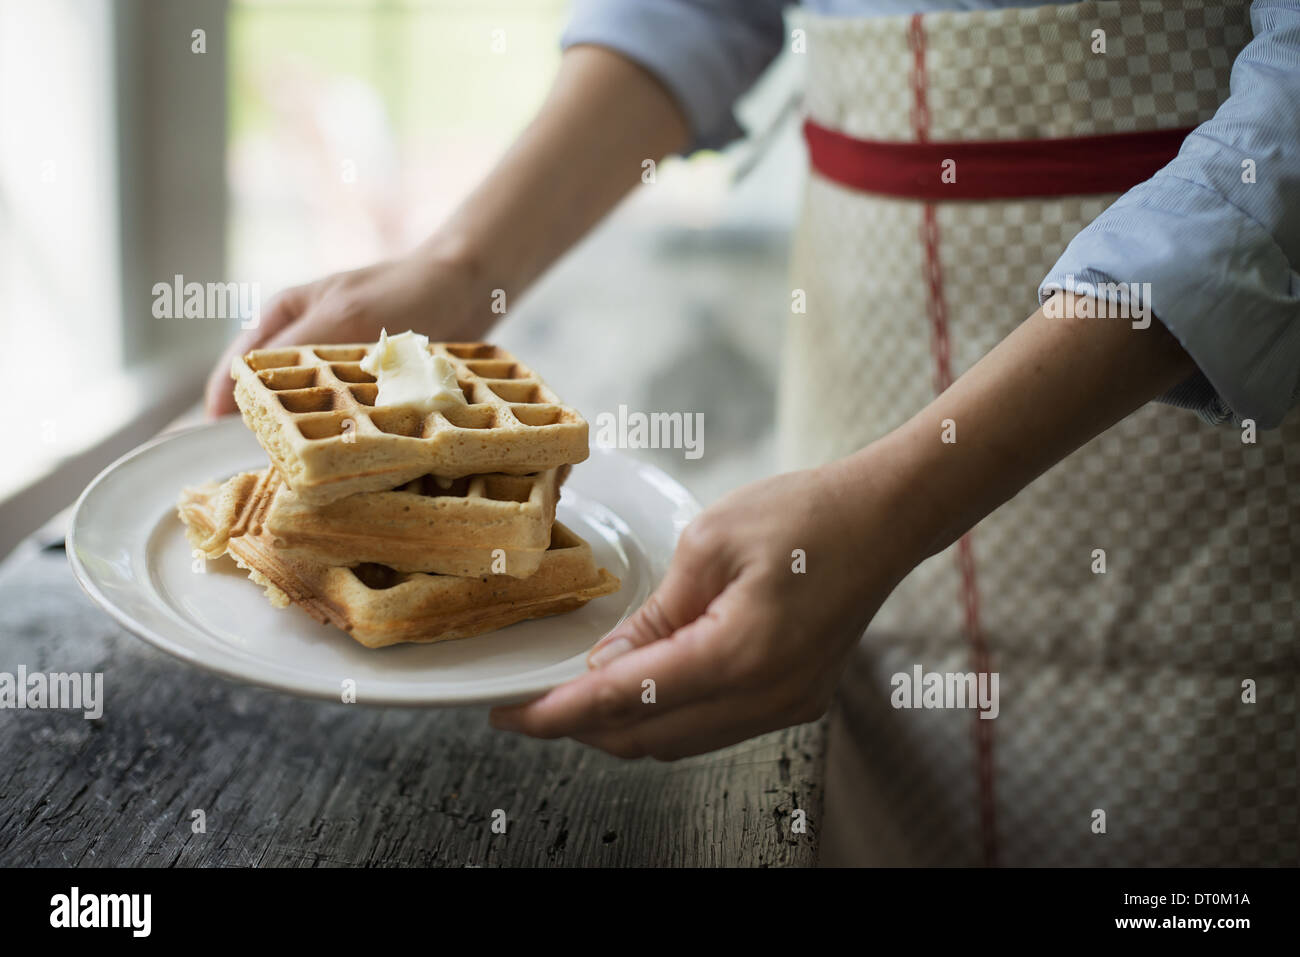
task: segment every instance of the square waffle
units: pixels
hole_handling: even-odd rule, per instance
[[[285,555],[267,529],[254,521],[250,490],[258,484],[261,473],[243,473],[232,486],[213,483],[183,492],[179,511],[193,545],[209,554],[219,546],[245,568],[278,608],[294,602],[316,620],[339,627],[364,646],[375,648],[403,642],[425,643],[468,637],[524,620],[571,611],[622,586],[619,579],[597,566],[588,544],[560,523],[553,524],[549,546],[536,573],[525,579],[497,576],[470,578],[420,573],[403,573],[384,565],[331,566]]]
[[[255,523],[266,528],[282,554],[328,565],[383,564],[402,572],[431,572],[471,578],[498,573],[521,578],[536,573],[547,550],[560,487],[570,468],[564,466],[525,477],[493,473],[442,482],[429,475],[390,491],[361,493],[318,507],[309,506],[287,486],[275,468],[233,476],[217,492],[218,500],[227,499],[226,510],[233,516],[228,525],[242,532]],[[223,540],[204,549],[211,556],[224,550]]]
[[[307,346],[250,352],[232,363],[236,400],[245,421],[288,484],[308,505],[322,505],[359,492],[391,489],[428,473],[451,478],[487,473],[529,474],[583,461],[588,455],[588,424],[576,410],[564,404],[537,375],[500,347],[481,343],[430,343],[429,350],[453,363],[467,406],[425,414],[403,407],[376,408],[377,383],[359,364],[373,345]]]

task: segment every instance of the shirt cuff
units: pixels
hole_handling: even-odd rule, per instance
[[[1165,175],[1134,187],[1075,238],[1038,288],[1040,304],[1062,289],[1118,303],[1132,303],[1134,293],[1175,336],[1197,365],[1200,372],[1165,394],[1159,400],[1194,410],[1207,422],[1253,419],[1260,429],[1277,427],[1298,396],[1300,381],[1300,278],[1275,240],[1263,227],[1203,185]]]
[[[764,21],[757,23],[700,4],[665,0],[579,0],[560,42],[563,48],[589,43],[611,49],[652,73],[671,93],[687,119],[693,139],[686,153],[699,149],[718,149],[745,134],[731,112],[733,103],[748,88],[777,53],[785,35],[779,12],[774,24]]]

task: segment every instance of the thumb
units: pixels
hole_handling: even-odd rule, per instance
[[[668,637],[703,614],[725,585],[712,570],[723,564],[695,552],[688,552],[679,546],[665,578],[638,610],[622,622],[590,651],[587,658],[588,668],[599,668],[628,652]]]
[[[254,328],[244,331],[231,342],[210,374],[205,391],[205,404],[209,417],[215,417],[235,411],[231,367],[233,359],[255,349],[262,348],[278,333],[297,320],[310,302],[310,286],[298,286],[286,290],[279,295]]]

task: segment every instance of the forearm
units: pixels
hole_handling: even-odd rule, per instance
[[[672,96],[647,72],[615,53],[595,46],[575,46],[565,52],[559,73],[539,113],[498,164],[442,227],[421,248],[421,253],[462,266],[486,289],[503,288],[508,296],[520,293],[640,182],[644,159],[656,160],[685,146],[688,136],[686,122]]]
[[[944,548],[1045,471],[1091,439],[1193,373],[1195,365],[1160,322],[1135,330],[1125,319],[1047,318],[1040,309],[905,425],[881,440],[886,454],[873,447],[843,461],[849,475],[869,469],[878,472],[883,460],[891,472],[871,480],[890,482],[900,498],[899,513],[916,550],[906,559],[913,563]]]

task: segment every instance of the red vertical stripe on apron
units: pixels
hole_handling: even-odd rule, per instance
[[[935,205],[925,201],[921,229],[928,310],[931,326],[932,353],[935,361],[935,392],[940,394],[952,384],[950,343],[940,255],[940,238]],[[976,754],[979,812],[983,857],[986,866],[996,866],[998,860],[992,722],[981,718],[979,710],[975,708],[973,734]],[[972,666],[977,676],[990,672],[990,657],[980,625],[975,562],[971,532],[959,539],[956,553],[961,582],[964,628],[970,647]],[[925,38],[921,14],[914,14],[909,22],[909,41],[913,54],[911,83],[914,99],[912,114],[913,129],[918,143],[929,139],[929,113],[926,87]]]

